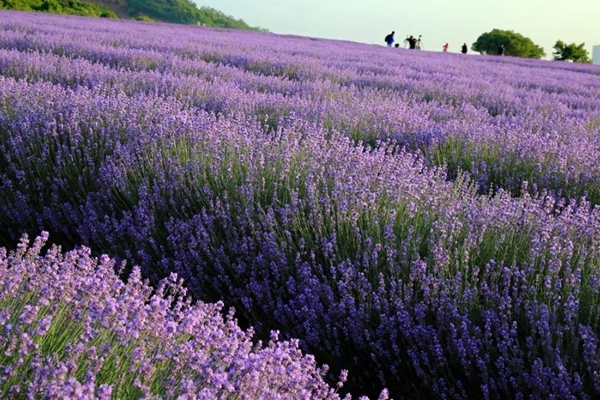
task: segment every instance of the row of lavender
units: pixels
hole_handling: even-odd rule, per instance
[[[404,140],[427,155],[433,143],[456,127],[473,134],[470,157],[477,157],[478,134],[501,142],[499,133],[522,122],[539,145],[503,141],[502,151],[530,146],[534,156],[547,157],[565,148],[566,135],[548,135],[552,122],[535,115],[557,114],[558,126],[585,121],[586,152],[594,141],[596,104],[584,96],[596,86],[572,83],[579,95],[552,95],[552,76],[595,78],[592,69],[561,71],[541,63],[486,65],[497,82],[488,88],[441,87],[439,75],[458,67],[467,74],[466,60],[397,52],[303,39],[114,22],[97,26],[87,20],[37,16],[35,27],[22,14],[6,14],[22,20],[7,24],[0,43],[13,49],[2,52],[0,87],[0,231],[4,237],[18,237],[22,231],[50,230],[57,242],[85,245],[135,261],[155,281],[173,271],[184,277],[190,290],[200,299],[225,301],[262,335],[277,328],[336,369],[350,369],[349,378],[357,392],[389,388],[395,397],[429,393],[454,398],[481,397],[596,397],[599,369],[600,213],[584,200],[567,204],[550,197],[512,196],[501,190],[492,198],[478,196],[463,174],[449,183],[444,169],[429,168],[429,159],[386,145],[356,147],[355,138],[394,136],[393,128],[405,123]],[[532,95],[515,100],[516,87],[508,85],[510,70],[549,75],[530,82]],[[549,182],[553,170],[581,178],[583,188],[593,184],[593,167],[587,182],[579,169],[548,161],[539,185]],[[423,75],[421,80],[390,76],[377,60],[402,64],[404,76]],[[547,96],[556,101],[535,103],[531,98]],[[471,61],[475,70],[490,60]],[[78,39],[61,39],[61,31]]]
[[[39,254],[49,238],[45,232],[30,245],[26,237],[22,238],[17,250],[9,253],[0,247],[0,364],[2,368],[0,380],[0,397],[5,398],[93,399],[129,398],[240,399],[340,398],[322,379],[327,370],[317,369],[314,357],[302,356],[297,341],[279,342],[275,331],[267,346],[252,344],[252,331],[243,332],[229,313],[225,319],[222,314],[222,304],[191,303],[175,274],[163,281],[156,290],[143,281],[139,269],[134,270],[125,284],[116,274],[114,261],[105,255],[99,260],[92,257],[89,248],[63,253],[54,245],[44,257]]]
[[[27,28],[27,16],[9,14],[6,18],[17,16],[0,31],[0,66],[5,76],[49,81],[71,87],[85,86],[129,94],[148,93],[177,97],[187,106],[225,115],[254,115],[268,130],[280,126],[291,116],[318,124],[324,128],[342,132],[354,139],[370,143],[389,138],[423,155],[429,164],[446,166],[451,178],[461,171],[469,171],[483,193],[501,187],[518,196],[522,188],[521,181],[528,181],[531,189],[548,189],[565,198],[585,196],[595,204],[600,202],[598,169],[600,126],[600,69],[595,66],[576,66],[527,60],[503,60],[443,54],[411,53],[349,43],[199,29],[168,26],[121,25],[117,22],[85,22],[96,28],[85,31],[75,21],[69,24],[37,23],[36,29]]]

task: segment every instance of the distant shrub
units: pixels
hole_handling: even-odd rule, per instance
[[[151,18],[147,15],[142,14],[134,17],[134,19],[138,21],[149,22],[154,22],[154,19]]]

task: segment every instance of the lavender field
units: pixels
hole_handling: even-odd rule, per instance
[[[346,393],[396,398],[495,399],[594,399],[600,394],[600,67],[557,62],[412,51],[347,42],[183,26],[0,12],[0,245],[13,250],[0,251],[0,331],[0,397],[36,395],[44,397],[87,395],[91,397],[334,398]],[[29,246],[23,236],[40,237]]]

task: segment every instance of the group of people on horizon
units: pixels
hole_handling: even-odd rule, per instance
[[[409,49],[414,49],[419,50],[423,49],[422,41],[421,39],[422,35],[419,35],[417,39],[413,35],[409,35],[404,41],[408,46]],[[384,40],[388,47],[398,47],[401,45],[398,43],[394,44],[395,42],[395,31],[392,31],[391,33],[385,36]],[[505,48],[504,44],[501,44],[498,50],[498,55],[503,56],[505,52]],[[468,50],[468,46],[465,42],[461,47],[461,54],[467,54]],[[445,43],[442,47],[442,52],[449,52],[449,43]]]
[[[461,45],[461,53],[463,54],[467,54],[468,50],[468,47],[466,43],[463,43],[462,47]],[[444,52],[448,52],[449,48],[449,43],[446,43],[446,44],[442,46],[442,51]]]
[[[413,35],[409,35],[404,41],[407,46],[411,49],[415,49],[419,50],[423,49],[422,41],[421,38],[421,34],[417,39]],[[393,31],[386,36],[384,40],[388,47],[398,47],[401,45],[398,43],[394,44],[395,40],[395,31]]]

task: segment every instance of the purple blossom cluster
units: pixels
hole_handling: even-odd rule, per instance
[[[2,12],[0,18],[0,236],[8,245],[24,232],[50,231],[55,242],[68,246],[83,245],[142,266],[125,272],[149,278],[155,285],[175,271],[195,298],[235,307],[243,324],[253,326],[261,339],[276,329],[336,371],[349,370],[347,386],[356,394],[377,394],[386,386],[393,398],[595,398],[599,396],[600,230],[598,148],[600,137],[600,71],[597,67],[516,59],[413,52],[357,44],[259,33]]]
[[[192,303],[179,279],[173,274],[153,289],[142,279],[139,269],[135,268],[125,284],[115,273],[115,262],[105,255],[95,260],[87,248],[63,253],[55,245],[43,256],[39,253],[49,237],[45,232],[30,246],[26,237],[22,238],[17,250],[9,253],[4,248],[0,249],[0,378],[0,394],[2,398],[110,399],[115,398],[247,399],[256,398],[285,399],[340,398],[323,380],[326,370],[317,368],[314,357],[301,355],[297,341],[278,341],[278,332],[273,332],[267,346],[252,343],[252,330],[244,331],[239,328],[231,312],[225,317],[221,314],[223,304]],[[337,386],[342,387],[345,378],[343,374]]]

